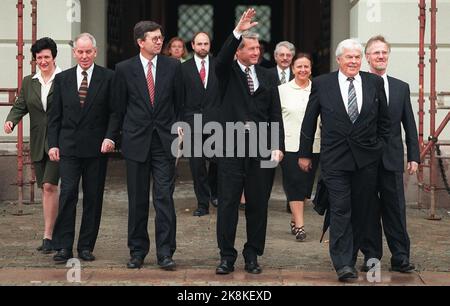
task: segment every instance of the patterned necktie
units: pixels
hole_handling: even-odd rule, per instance
[[[88,74],[85,70],[82,71],[83,79],[80,86],[79,91],[80,106],[83,107],[87,96],[88,90],[88,80],[87,78]]]
[[[247,81],[250,93],[252,96],[254,93],[254,84],[252,78],[250,74],[250,69],[251,68],[247,67],[246,66],[245,71],[247,79]]]
[[[206,77],[205,60],[202,60],[201,63],[201,68],[199,72],[201,80],[204,86],[205,84]]]
[[[151,105],[154,106],[155,90],[154,80],[152,70],[153,63],[150,60],[148,64],[147,79],[147,85],[149,93]]]
[[[350,83],[348,93],[348,113],[350,120],[351,120],[353,124],[357,119],[359,115],[356,92],[353,82],[356,79],[352,77],[347,79]]]
[[[281,72],[281,76],[280,83],[282,84],[286,83],[286,72],[284,70]]]

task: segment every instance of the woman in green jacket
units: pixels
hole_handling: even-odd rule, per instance
[[[4,125],[4,131],[8,134],[12,133],[14,128],[26,114],[30,114],[30,154],[35,170],[38,187],[43,191],[42,197],[45,228],[42,244],[38,249],[44,253],[51,253],[53,248],[51,243],[54,226],[58,211],[58,192],[59,170],[58,163],[50,161],[48,155],[47,130],[47,114],[52,104],[53,82],[55,75],[62,70],[56,66],[55,59],[57,55],[57,45],[52,39],[47,37],[38,40],[32,45],[31,50],[34,59],[36,60],[39,71],[34,75],[26,76],[23,80],[21,91],[8,116]]]

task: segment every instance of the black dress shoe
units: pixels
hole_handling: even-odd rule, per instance
[[[67,249],[61,249],[57,251],[57,253],[53,256],[53,260],[57,263],[66,263],[69,259],[73,258],[73,254],[71,250]]]
[[[211,205],[217,208],[218,206],[218,198],[212,198],[211,201]]]
[[[172,271],[176,270],[176,264],[170,256],[165,256],[158,260],[158,265],[159,265],[161,269],[163,269],[167,271]]]
[[[95,259],[95,257],[90,250],[82,250],[78,252],[78,258],[79,258],[85,261],[94,261]]]
[[[376,264],[375,263],[370,266],[367,262],[368,261],[364,261],[364,263],[362,264],[360,268],[360,272],[365,272],[365,273],[370,271],[370,270],[375,268],[376,266]],[[379,266],[380,268],[380,263]]]
[[[390,270],[393,271],[403,273],[410,273],[414,272],[415,269],[415,265],[410,263],[405,263],[399,266],[393,265],[392,265]]]
[[[43,244],[36,249],[44,254],[49,254],[53,252],[54,251],[53,249],[52,240],[45,238],[42,242],[42,243]]]
[[[258,261],[250,261],[245,263],[245,271],[252,274],[259,274],[263,271],[257,262]]]
[[[338,280],[342,282],[351,281],[351,280],[355,280],[358,278],[358,274],[355,268],[348,266],[344,266],[344,267],[338,270],[337,271]]]
[[[131,258],[127,264],[127,268],[130,269],[140,269],[142,266],[144,262],[144,261],[141,257],[135,256],[133,257],[131,257]]]
[[[229,274],[234,271],[234,265],[226,260],[221,260],[220,264],[217,266],[216,270],[216,274],[223,275]]]
[[[210,214],[209,213],[209,210],[204,208],[200,208],[196,209],[193,213],[193,216],[197,216],[200,217],[206,215]]]

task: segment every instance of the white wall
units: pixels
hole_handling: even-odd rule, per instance
[[[391,75],[409,83],[411,90],[411,99],[416,116],[417,123],[419,80],[418,59],[419,37],[419,9],[417,0],[359,0],[350,10],[350,36],[358,38],[364,44],[371,36],[382,34],[392,45],[392,50],[388,72]],[[438,42],[437,85],[437,91],[450,91],[450,0],[438,0],[437,33]],[[425,61],[426,65],[425,76],[426,106],[425,125],[425,138],[429,137],[429,104],[430,72],[429,67],[430,51],[427,47]],[[425,43],[430,44],[430,1],[427,1],[427,22]],[[438,125],[446,115],[449,110],[439,110],[437,119]],[[448,125],[440,139],[450,139],[450,127]],[[363,70],[368,70],[368,64],[364,61]],[[450,99],[446,99],[449,106]]]

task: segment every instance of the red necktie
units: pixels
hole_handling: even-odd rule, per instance
[[[202,81],[203,85],[205,85],[206,73],[205,64],[205,60],[202,60],[201,63],[202,66],[201,67],[200,72],[199,70],[200,77]]]
[[[150,100],[152,107],[154,104],[155,88],[153,75],[152,70],[152,65],[153,65],[151,61],[149,61],[148,66],[147,79],[147,83],[150,99]]]

